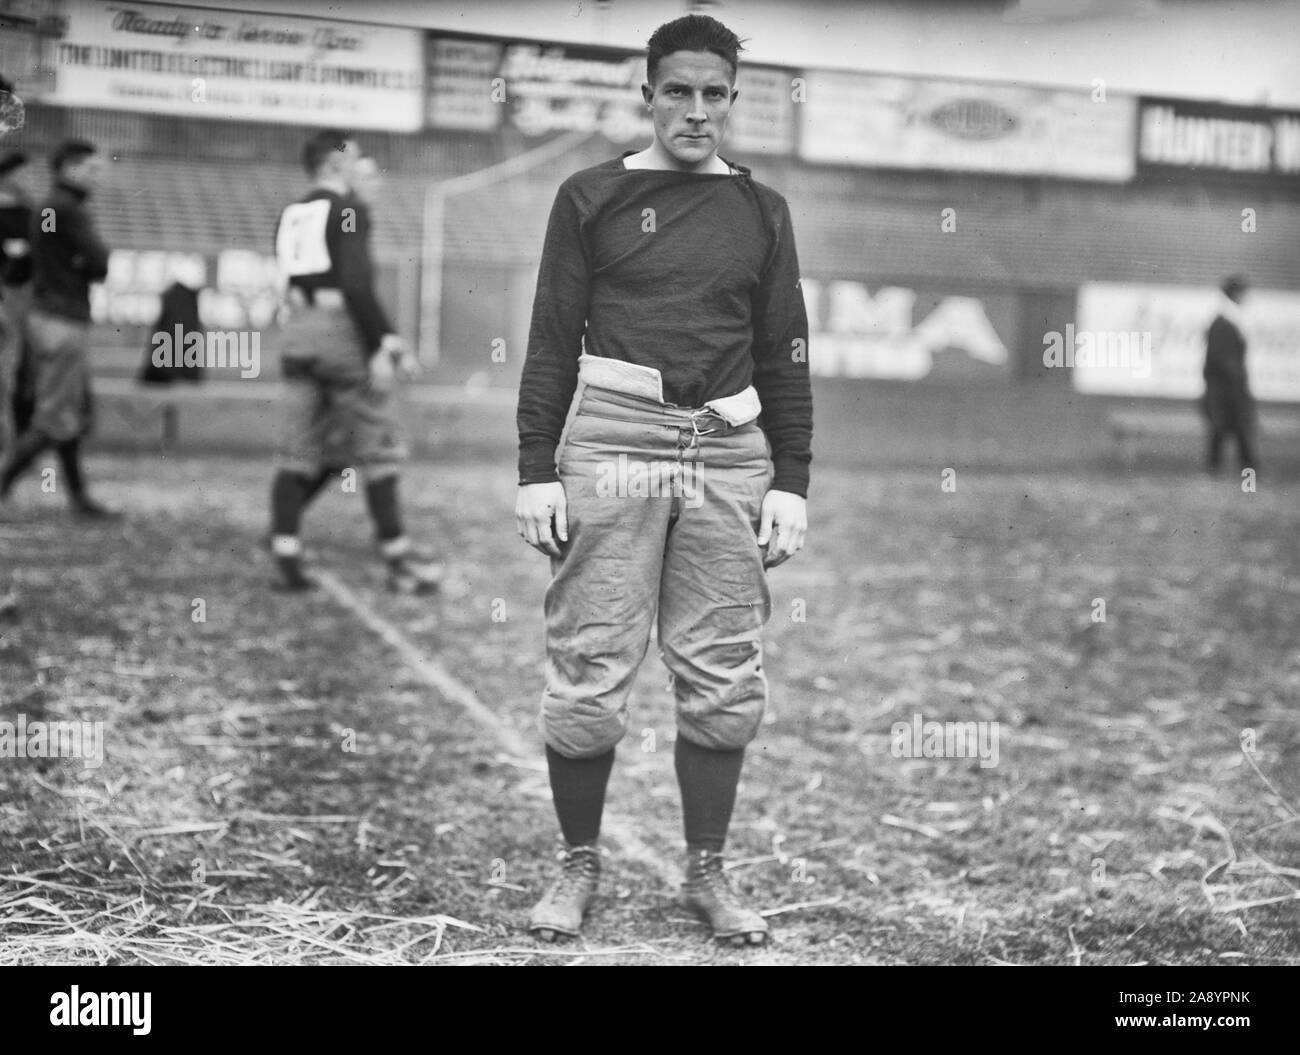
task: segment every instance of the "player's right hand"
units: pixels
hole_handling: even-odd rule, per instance
[[[387,353],[396,360],[409,352],[409,348],[404,338],[396,334],[385,334],[381,339],[380,352]]]
[[[559,482],[519,485],[516,507],[516,517],[518,533],[530,546],[552,557],[561,557],[559,544],[568,541],[567,503],[563,485]]]

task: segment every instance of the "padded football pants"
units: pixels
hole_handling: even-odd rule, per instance
[[[546,742],[565,757],[590,757],[606,752],[623,737],[629,724],[628,697],[656,622],[661,655],[672,674],[678,734],[708,749],[737,749],[755,737],[766,705],[767,683],[762,667],[761,633],[772,607],[757,536],[762,499],[772,479],[767,437],[755,422],[733,428],[710,410],[695,411],[585,385],[556,461],[566,496],[570,537],[552,561],[553,578],[545,597],[547,668],[540,715]]]

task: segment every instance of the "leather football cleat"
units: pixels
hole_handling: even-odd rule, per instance
[[[276,535],[272,534],[269,539],[269,547],[279,575],[275,588],[282,591],[300,592],[315,588],[315,582],[304,573],[302,557],[303,547],[300,539],[295,535]]]
[[[315,587],[315,582],[304,573],[301,558],[296,556],[278,555],[274,558],[279,574],[279,579],[275,586],[279,589],[288,592],[301,592],[310,590]]]
[[[73,514],[79,519],[85,520],[112,521],[122,519],[123,515],[120,511],[108,508],[88,497],[82,497],[72,501],[71,507]]]
[[[682,888],[682,905],[694,912],[710,925],[715,939],[737,945],[762,945],[769,936],[769,925],[758,912],[747,906],[733,888],[725,872],[723,854],[706,850],[688,851],[686,878]]]
[[[562,857],[561,874],[550,886],[531,912],[528,930],[541,940],[550,942],[560,936],[573,937],[579,935],[584,916],[597,892],[601,870],[600,851],[594,844],[566,848]]]
[[[437,592],[440,588],[445,574],[444,566],[439,562],[425,555],[412,551],[405,554],[387,559],[388,572],[387,581],[388,589],[395,593],[423,596]]]

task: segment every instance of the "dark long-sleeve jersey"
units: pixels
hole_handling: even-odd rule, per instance
[[[49,196],[32,214],[29,230],[33,288],[33,306],[49,313],[81,321],[90,320],[89,285],[107,275],[109,251],[97,233],[86,204],[87,192],[62,182],[55,184]]]
[[[354,196],[343,196],[329,189],[317,187],[283,211],[276,231],[276,254],[291,286],[302,290],[310,303],[317,289],[339,289],[370,356],[377,351],[384,335],[392,332],[387,315],[374,290],[374,272],[369,247],[370,217],[367,207]]]
[[[6,286],[17,287],[26,285],[31,280],[32,266],[30,247],[32,210],[29,203],[15,195],[6,195],[0,198],[0,287]]]
[[[582,351],[660,370],[666,402],[694,408],[754,385],[763,404],[762,425],[772,447],[775,489],[806,496],[811,455],[812,405],[807,356],[808,327],[788,206],[780,195],[751,178],[748,168],[733,165],[739,176],[625,169],[621,157],[572,175],[560,188],[551,213],[542,256],[517,409],[520,483],[556,481],[555,453],[577,381],[578,359]]]

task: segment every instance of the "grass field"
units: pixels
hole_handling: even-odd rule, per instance
[[[259,461],[101,457],[91,460],[101,498],[132,511],[125,524],[79,527],[30,480],[0,517],[0,543],[21,604],[19,619],[0,625],[0,720],[103,720],[107,759],[96,769],[70,759],[0,758],[0,963],[796,963],[971,964],[1300,963],[1300,510],[1295,483],[1262,479],[1258,493],[1186,474],[1033,476],[960,471],[955,493],[941,490],[939,471],[858,471],[822,466],[815,475],[809,549],[772,575],[776,610],[767,635],[773,708],[747,763],[731,847],[736,882],[772,913],[775,941],[765,950],[720,949],[674,904],[680,837],[666,674],[652,650],[634,694],[634,718],[610,787],[610,828],[640,841],[610,840],[604,892],[579,943],[537,945],[521,925],[551,872],[556,833],[535,721],[546,564],[513,534],[511,459],[412,466],[405,489],[411,527],[448,553],[453,576],[437,602],[385,594],[358,494],[327,493],[307,521],[312,554],[373,617],[370,627],[327,589],[305,598],[272,593],[261,548],[269,470]],[[921,720],[997,723],[997,765],[970,758],[897,757],[891,728]],[[374,634],[377,617],[496,716],[487,721],[430,684],[429,668]]]

